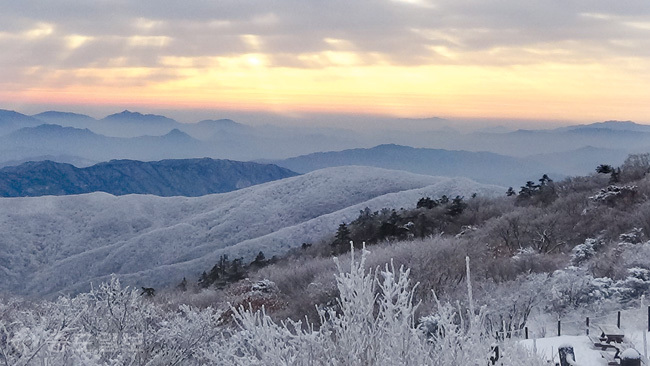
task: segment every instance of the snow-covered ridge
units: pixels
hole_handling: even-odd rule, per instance
[[[54,294],[58,291],[77,291],[87,288],[90,281],[97,283],[113,272],[134,285],[161,286],[177,282],[185,276],[192,278],[211,267],[222,254],[251,258],[261,250],[269,257],[332,232],[338,223],[352,219],[366,206],[374,210],[384,207],[413,207],[419,197],[457,194],[468,195],[475,192],[484,195],[501,194],[504,188],[483,185],[464,179],[434,177],[368,167],[341,167],[324,169],[300,176],[267,183],[232,192],[192,198],[142,195],[113,196],[105,193],[29,198],[6,198],[0,200],[0,283],[0,292],[40,295]]]

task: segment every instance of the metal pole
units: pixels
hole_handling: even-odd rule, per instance
[[[561,321],[559,318],[558,320],[557,335],[558,337],[561,336]]]
[[[590,318],[588,317],[586,317],[586,335],[589,336]]]
[[[620,330],[621,326],[621,311],[618,311],[617,316],[617,326]]]
[[[529,339],[529,334],[528,327],[525,327],[525,339]]]

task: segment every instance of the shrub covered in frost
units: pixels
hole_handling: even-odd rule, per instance
[[[611,185],[606,188],[602,189],[595,195],[589,197],[593,202],[602,203],[609,205],[613,205],[617,202],[626,200],[634,197],[636,193],[638,187],[634,185],[616,186],[618,185]]]
[[[598,239],[588,238],[583,243],[575,246],[572,250],[571,262],[574,266],[578,266],[591,258],[595,255],[597,250],[602,246],[602,242]]]
[[[619,239],[621,242],[635,244],[640,243],[643,241],[644,237],[643,229],[639,228],[633,228],[632,230],[626,233],[620,234]]]
[[[395,365],[482,365],[487,363],[493,339],[484,329],[485,308],[473,312],[438,300],[435,314],[436,326],[427,333],[415,323],[414,287],[409,280],[409,270],[388,265],[375,271],[366,269],[365,251],[359,260],[352,259],[348,270],[338,263],[337,286],[340,294],[337,306],[320,310],[320,323],[318,327],[313,324],[290,321],[276,323],[267,315],[264,307],[258,310],[243,306],[231,310],[234,323],[229,326],[219,325],[222,313],[209,309],[200,310],[185,306],[169,309],[139,295],[136,290],[121,286],[116,278],[89,293],[72,298],[63,297],[53,302],[45,301],[31,306],[13,301],[0,302],[0,364],[113,365],[133,364],[142,365],[339,365],[344,366]],[[506,344],[502,365],[542,365],[541,359],[514,344]],[[258,282],[249,287],[255,292],[263,293],[274,288],[271,283]]]
[[[650,288],[650,270],[644,268],[635,267],[627,269],[628,277],[616,282],[613,289],[617,294],[622,302],[626,302],[638,298],[642,295],[647,293]]]
[[[164,311],[162,307],[141,296],[138,290],[122,286],[115,277],[110,282],[102,284],[97,288],[73,298],[62,297],[53,302],[27,303],[8,302],[0,305],[0,364],[17,365],[39,364],[62,365],[153,365],[198,364],[204,361],[200,358],[201,350],[206,350],[218,332],[220,313],[209,308],[200,310],[185,305],[174,311]]]
[[[551,295],[549,307],[555,312],[559,314],[563,314],[573,309],[583,306],[591,306],[612,296],[612,281],[607,278],[595,278],[583,269],[576,267],[568,267],[567,269],[555,271],[550,278],[548,285],[551,290]]]
[[[439,302],[435,313],[423,319],[420,327],[416,326],[414,317],[417,305],[413,301],[414,292],[408,278],[410,270],[387,265],[381,270],[372,271],[365,268],[366,255],[356,262],[353,257],[349,270],[344,270],[338,261],[337,285],[340,295],[337,307],[320,310],[321,324],[318,330],[311,324],[289,321],[277,324],[263,310],[252,311],[243,307],[236,309],[234,316],[240,329],[219,343],[228,349],[212,353],[211,362],[219,364],[244,365],[370,365],[481,365],[487,362],[493,340],[485,331],[483,322],[485,309],[473,314],[448,303]],[[511,343],[502,365],[542,365],[542,361]]]

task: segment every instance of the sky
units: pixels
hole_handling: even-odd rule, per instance
[[[248,113],[271,113],[295,118],[306,114],[333,115],[359,114],[411,118],[437,117],[457,119],[599,121],[616,119],[650,123],[650,1],[572,0],[525,1],[521,0],[208,0],[187,1],[149,0],[23,0],[0,2],[0,108],[37,112],[47,109],[107,112],[127,108],[146,112],[154,110],[201,111],[236,111]]]

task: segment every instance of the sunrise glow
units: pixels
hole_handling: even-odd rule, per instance
[[[421,1],[380,2],[380,14],[397,12],[394,18],[361,21],[367,29],[354,26],[355,9],[341,16],[339,28],[335,27],[334,9],[326,9],[322,19],[308,27],[290,8],[268,9],[245,8],[237,17],[222,18],[214,7],[197,16],[191,9],[148,17],[139,16],[130,8],[118,9],[120,28],[99,12],[89,15],[101,26],[89,28],[82,16],[72,19],[46,14],[21,14],[25,17],[0,27],[0,43],[6,51],[1,56],[0,102],[7,104],[62,105],[77,104],[288,112],[362,113],[410,117],[439,116],[451,117],[589,120],[622,119],[649,120],[650,56],[640,51],[648,42],[650,31],[648,14],[622,14],[614,9],[578,9],[558,24],[549,6],[547,15],[523,14],[540,23],[530,26],[501,14],[465,14],[451,4]],[[422,13],[441,17],[439,22],[428,19]],[[553,33],[555,29],[567,29],[568,34]],[[15,5],[15,14],[27,11]],[[187,19],[192,13],[196,18],[192,23]],[[504,41],[504,34],[515,38]]]

